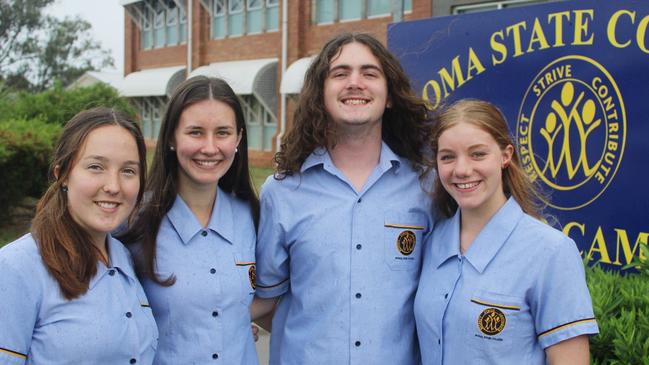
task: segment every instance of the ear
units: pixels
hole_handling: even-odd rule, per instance
[[[60,179],[59,178],[60,170],[60,165],[56,165],[54,168],[53,173],[56,180]]]
[[[502,170],[506,168],[510,165],[511,161],[514,151],[514,147],[512,145],[508,145],[504,148],[502,152],[502,166],[501,164]]]

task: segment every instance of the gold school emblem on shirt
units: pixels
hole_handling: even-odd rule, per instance
[[[416,236],[413,232],[409,230],[405,230],[400,233],[397,239],[396,244],[398,251],[402,254],[406,256],[410,255],[414,250],[416,243]]]
[[[250,283],[251,287],[253,290],[256,289],[256,269],[255,265],[251,265],[248,271]]]
[[[481,312],[477,320],[480,331],[485,334],[491,336],[501,333],[504,329],[506,324],[506,318],[503,312],[498,309],[494,308],[487,308]]]

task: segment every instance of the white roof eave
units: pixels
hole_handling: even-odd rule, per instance
[[[260,71],[271,64],[279,62],[276,58],[270,58],[266,59],[262,59],[235,61],[219,62],[199,67],[192,71],[188,76],[188,78],[201,75],[211,77],[218,77],[226,81],[237,95],[251,95],[254,91],[256,78]]]
[[[177,72],[184,72],[186,66],[174,66],[171,67],[148,69],[131,73],[125,77],[119,90],[120,94],[125,97],[138,97],[159,96],[163,96],[167,94],[168,86],[169,82]]]
[[[306,72],[315,58],[315,56],[310,56],[299,59],[291,64],[286,70],[280,84],[280,94],[299,94],[302,88]]]

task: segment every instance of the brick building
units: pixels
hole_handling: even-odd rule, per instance
[[[119,0],[125,11],[125,51],[124,78],[120,85],[120,94],[131,99],[138,108],[145,137],[152,143],[156,138],[167,98],[173,89],[186,78],[196,75],[218,76],[227,80],[241,99],[247,123],[249,152],[253,165],[269,165],[282,133],[290,123],[297,95],[301,88],[304,73],[310,61],[326,41],[336,34],[346,31],[368,32],[385,42],[388,24],[395,21],[420,19],[457,13],[496,9],[542,2],[547,0],[511,0],[490,2],[470,0]]]

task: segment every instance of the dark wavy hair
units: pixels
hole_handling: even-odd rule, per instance
[[[449,105],[443,106],[433,129],[431,141],[431,147],[434,157],[433,166],[437,170],[437,154],[439,146],[439,139],[443,132],[460,123],[469,123],[483,130],[492,136],[502,151],[509,145],[515,146],[509,132],[508,126],[505,118],[501,111],[494,105],[485,101],[474,99],[462,99]],[[503,190],[507,197],[513,196],[524,212],[538,219],[547,219],[542,216],[543,205],[537,197],[542,193],[530,180],[521,166],[520,160],[515,147],[510,162],[502,171]],[[433,202],[438,212],[445,218],[451,217],[456,211],[458,204],[444,188],[441,183],[439,175],[436,175],[433,191]]]
[[[159,278],[156,273],[156,240],[162,219],[172,207],[178,192],[178,175],[179,165],[176,153],[170,149],[182,112],[191,105],[206,100],[216,100],[227,104],[234,112],[236,119],[236,128],[242,135],[232,166],[219,180],[218,185],[224,192],[233,194],[238,198],[248,202],[252,213],[255,226],[258,226],[259,208],[259,201],[253,187],[248,164],[248,149],[245,120],[240,101],[229,85],[222,79],[201,76],[197,76],[184,81],[173,93],[168,103],[158,138],[147,188],[147,201],[135,221],[120,237],[126,244],[141,243],[141,254],[135,262],[138,275],[147,277],[160,285],[172,285],[176,279],[172,276],[168,278]]]
[[[344,33],[335,37],[325,44],[321,52],[314,60],[306,73],[304,83],[294,115],[292,126],[282,140],[281,150],[275,154],[276,171],[275,178],[280,179],[298,172],[305,159],[318,147],[329,147],[335,144],[335,132],[332,128],[329,116],[325,108],[324,95],[324,83],[328,75],[331,61],[340,54],[343,46],[352,43],[359,43],[367,46],[380,63],[387,81],[388,97],[392,105],[385,109],[382,119],[382,138],[396,154],[409,160],[422,174],[430,162],[423,153],[428,144],[432,123],[425,102],[414,94],[408,78],[398,60],[376,38],[364,33]]]
[[[101,107],[83,111],[75,115],[65,126],[55,148],[52,162],[50,166],[49,177],[52,182],[37,204],[35,216],[32,222],[31,231],[37,243],[45,266],[57,282],[64,297],[69,300],[79,297],[88,290],[90,281],[97,273],[97,263],[101,258],[99,251],[92,245],[90,235],[72,217],[69,211],[67,194],[63,187],[76,163],[90,133],[96,129],[105,126],[119,126],[129,132],[136,142],[139,158],[139,190],[134,211],[136,211],[142,198],[145,184],[146,162],[146,148],[142,134],[138,126],[124,114],[115,110]]]

